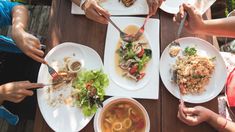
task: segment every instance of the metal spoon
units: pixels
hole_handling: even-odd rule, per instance
[[[110,18],[111,17],[106,17],[107,20],[120,32],[120,36],[122,40],[127,42],[131,42],[135,39],[133,37],[135,36],[129,35],[121,30]]]
[[[184,16],[180,23],[180,25],[178,29],[176,40],[174,40],[174,41],[170,43],[169,48],[170,50],[169,55],[172,57],[176,57],[180,51],[180,45],[178,41],[178,40],[180,37],[181,32],[185,22],[187,15],[186,11],[185,13],[184,11]],[[176,52],[173,52],[174,51]]]

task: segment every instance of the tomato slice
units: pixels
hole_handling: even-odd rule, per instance
[[[133,65],[131,69],[130,68],[129,73],[133,75],[134,74],[138,71],[138,66],[137,65]]]
[[[139,58],[143,56],[144,52],[144,48],[141,48],[141,53],[140,51],[137,55]]]

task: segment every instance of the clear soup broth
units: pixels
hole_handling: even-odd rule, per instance
[[[132,103],[127,101],[120,101],[122,102],[117,102],[105,108],[101,118],[101,128],[102,132],[145,132],[146,124],[146,120],[144,115],[142,111],[139,107]]]

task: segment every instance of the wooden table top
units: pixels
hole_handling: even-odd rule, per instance
[[[66,42],[71,42],[80,43],[90,47],[97,51],[101,58],[103,59],[104,55],[105,39],[106,35],[107,25],[103,25],[92,21],[88,19],[84,16],[74,15],[71,14],[71,4],[70,0],[52,0],[49,31],[48,35],[49,39],[48,46],[49,49],[61,43]],[[154,100],[136,99],[144,106],[148,113],[150,118],[150,122],[151,132],[211,132],[215,131],[209,124],[203,123],[197,126],[193,127],[188,126],[178,120],[177,115],[179,100],[169,93],[160,79],[159,94],[159,100]],[[160,10],[154,17],[160,19],[160,36],[155,36],[160,38],[160,52],[162,53],[165,47],[172,41],[176,38],[176,33],[178,29],[178,25],[172,22],[173,15],[166,13]],[[36,118],[35,116],[34,131],[37,132],[49,132],[53,131],[47,124],[43,118],[39,109],[37,108]],[[217,100],[216,98],[206,103],[199,104],[217,112]],[[93,126],[93,118],[88,125],[81,132],[90,132],[94,131]],[[212,43],[212,37],[204,36],[196,36],[206,40]],[[183,30],[181,37],[188,36],[195,36]],[[188,106],[194,106],[194,104],[185,104]]]

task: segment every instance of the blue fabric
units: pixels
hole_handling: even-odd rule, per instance
[[[11,38],[3,36],[4,35],[0,35],[0,51],[8,52],[15,53],[21,53],[23,52],[19,49]]]
[[[12,24],[12,13],[11,13],[14,6],[21,4],[16,2],[12,2],[1,0],[0,1],[0,28],[4,26],[7,26]]]
[[[16,125],[19,121],[19,117],[16,115],[15,115],[8,111],[5,107],[1,106],[0,107],[0,118],[1,118],[5,119],[8,123],[12,125]]]

